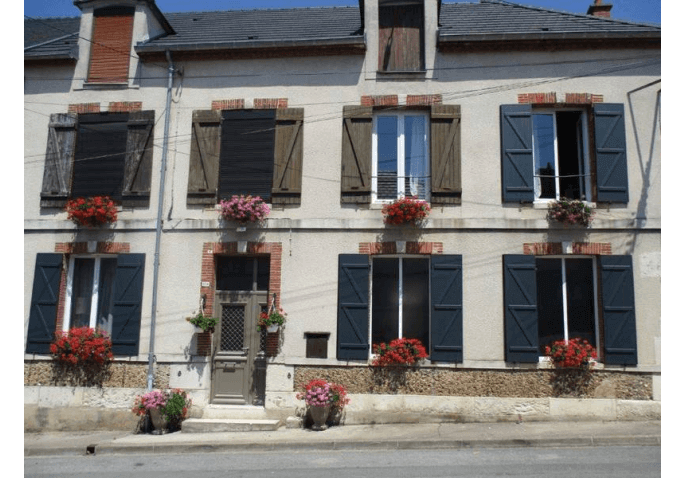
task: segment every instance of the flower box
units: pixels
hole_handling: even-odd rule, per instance
[[[399,225],[408,224],[420,226],[430,213],[431,209],[427,202],[420,200],[415,197],[404,197],[390,204],[386,205],[382,208],[382,213],[384,217],[384,223],[388,225]]]
[[[548,214],[547,216],[550,221],[557,222],[567,225],[579,225],[584,227],[588,227],[593,219],[595,213],[589,205],[580,200],[573,200],[562,198],[560,200],[551,202],[548,207]]]
[[[261,197],[255,196],[233,195],[229,200],[221,200],[218,206],[220,217],[225,220],[238,222],[242,226],[248,223],[260,222],[265,220],[270,211],[270,207],[264,201]],[[240,232],[241,227],[237,228]]]
[[[68,219],[80,226],[91,227],[95,227],[106,224],[111,224],[117,221],[117,208],[113,200],[108,196],[93,196],[88,198],[79,197],[68,201],[65,207],[68,214]]]
[[[559,340],[554,342],[549,346],[545,346],[545,355],[550,358],[556,368],[565,369],[588,369],[593,366],[597,357],[597,353],[595,349],[587,340],[578,338],[567,340]]]
[[[398,338],[387,344],[383,343],[373,345],[374,354],[377,354],[372,363],[373,367],[400,366],[409,366],[418,364],[420,361],[428,357],[426,350],[421,341],[417,339]]]
[[[105,332],[87,327],[71,328],[68,332],[57,332],[56,337],[50,346],[50,351],[53,359],[59,362],[72,365],[96,364],[105,366],[113,360],[112,343],[110,339]]]

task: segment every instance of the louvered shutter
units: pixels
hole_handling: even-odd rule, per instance
[[[152,168],[153,146],[153,132],[155,116],[154,110],[129,113],[124,176],[122,195],[122,204],[127,205],[144,205],[149,204]]]
[[[337,359],[342,360],[364,360],[368,359],[369,343],[368,333],[369,301],[369,259],[367,255],[348,254],[341,254],[339,258],[338,287],[338,320],[337,343]]]
[[[271,202],[272,183],[274,175],[275,120],[275,110],[230,110],[222,112],[221,147],[218,186],[218,194],[220,199],[242,194],[260,197],[267,202]]]
[[[217,197],[221,130],[221,111],[211,110],[207,111],[194,111],[192,121],[191,148],[187,197],[187,204],[205,204],[212,205],[216,203]]]
[[[341,203],[371,203],[372,138],[372,117],[373,111],[371,107],[353,106],[344,106],[343,113],[342,156],[341,191]]]
[[[128,74],[131,57],[131,49],[134,14],[134,8],[108,8],[96,10],[93,17],[94,24],[91,44],[90,63],[88,82],[97,83],[123,83],[128,81]]]
[[[79,116],[79,124],[73,172],[71,192],[71,197],[84,197],[96,195],[107,195],[117,200],[121,200],[127,147],[129,113],[104,113],[100,114],[83,114]]]
[[[459,105],[432,105],[431,110],[431,203],[436,205],[443,204],[461,204],[461,145],[460,130],[461,114]]]
[[[46,253],[37,253],[36,260],[27,334],[26,354],[46,354],[50,353],[49,347],[55,336],[56,319],[59,294],[59,290],[62,268],[62,254]]]
[[[41,207],[63,206],[69,195],[76,141],[76,136],[78,121],[78,114],[50,114],[49,130],[41,195]]]
[[[504,285],[505,344],[505,354],[507,362],[537,362],[539,357],[538,342],[538,322],[535,255],[503,255]]]
[[[130,356],[138,354],[139,337],[140,329],[145,258],[145,254],[122,254],[117,257],[117,264],[113,288],[112,331],[113,353],[117,355],[123,355]]]
[[[622,256],[599,256],[601,268],[602,304],[604,327],[604,360],[606,364],[637,365],[637,344],[632,257],[628,255]]]
[[[502,105],[500,110],[501,144],[502,192],[503,202],[534,202],[534,181],[532,137],[532,128],[531,107],[527,105]]]
[[[451,362],[463,362],[463,328],[462,255],[433,255],[431,259],[431,347],[430,356],[432,361]]]
[[[624,118],[624,104],[608,104],[600,103],[594,105],[595,140],[597,176],[597,202],[628,203],[628,179],[626,141]]]
[[[303,146],[303,130],[304,108],[285,108],[276,110],[276,123],[274,157],[274,176],[272,184],[272,204],[300,204],[301,200],[302,186]]]

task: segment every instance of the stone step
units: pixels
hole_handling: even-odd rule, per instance
[[[268,416],[264,407],[241,405],[207,405],[202,410],[202,415],[197,418],[208,419],[228,419],[251,420],[262,420],[273,419],[273,416]]]
[[[281,421],[265,419],[260,420],[254,419],[196,419],[190,418],[182,421],[182,433],[202,433],[225,432],[273,431],[277,430],[281,425]]]

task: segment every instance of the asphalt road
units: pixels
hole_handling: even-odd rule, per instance
[[[290,452],[286,453],[276,452],[133,455],[112,455],[73,457],[30,457],[24,459],[24,474],[25,478],[54,477],[91,477],[106,478],[115,477],[148,478],[186,476],[197,478],[221,477],[260,478],[268,477],[301,478],[308,476],[344,476],[348,478],[413,478],[419,476],[426,478],[468,477],[472,478],[503,477],[551,478],[577,476],[601,476],[605,478],[648,478],[661,476],[661,447],[655,446],[638,447],[512,448],[437,450]]]

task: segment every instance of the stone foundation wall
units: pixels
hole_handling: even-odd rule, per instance
[[[587,374],[553,370],[508,370],[504,371],[449,369],[415,369],[397,370],[367,367],[318,367],[296,366],[294,377],[294,391],[299,391],[301,385],[313,379],[323,379],[344,385],[350,394],[385,394],[472,397],[531,398],[557,397],[562,398],[610,398],[624,400],[653,400],[652,374],[630,373],[598,370]]]
[[[56,386],[71,387],[75,386],[84,387],[125,388],[147,388],[147,382],[148,364],[137,362],[112,362],[105,370],[76,368],[50,361],[24,361],[24,386]],[[153,388],[164,389],[169,388],[170,365],[166,364],[155,364]]]

